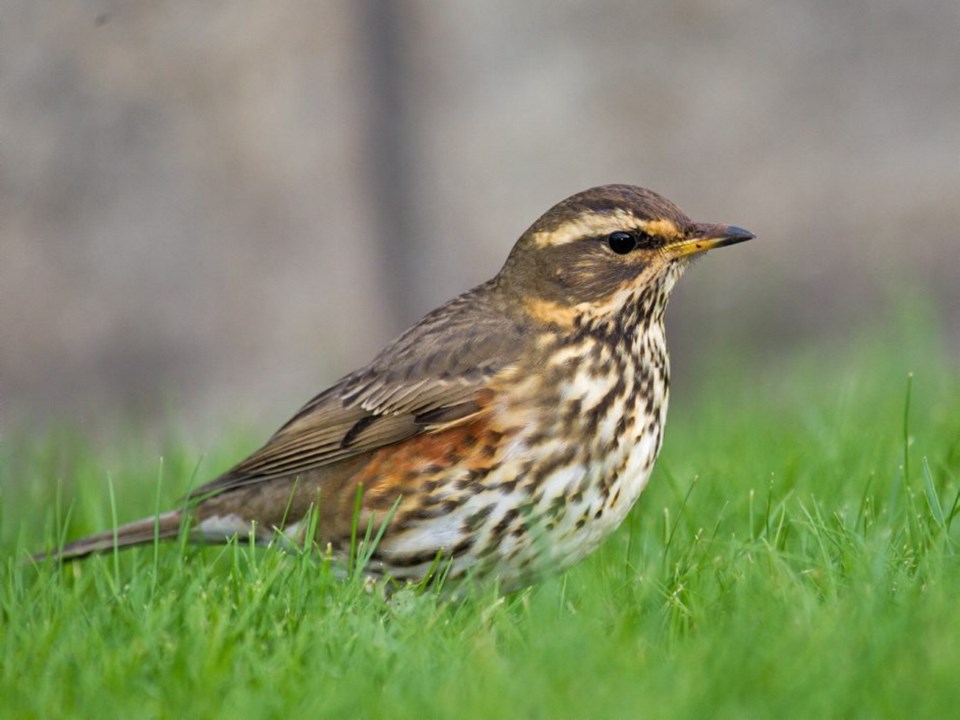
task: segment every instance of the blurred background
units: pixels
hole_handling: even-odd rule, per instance
[[[68,424],[94,430],[134,419],[145,426],[173,423],[200,438],[215,438],[230,425],[272,430],[311,395],[359,364],[427,310],[495,274],[518,235],[554,202],[597,183],[624,182],[646,185],[680,204],[694,219],[739,224],[757,233],[758,241],[713,254],[686,276],[667,315],[678,389],[696,387],[714,355],[732,351],[747,367],[772,368],[792,353],[833,346],[868,326],[882,328],[905,296],[921,297],[954,358],[960,349],[960,8],[956,0],[709,2],[399,1],[172,2],[0,0],[0,420],[7,429]]]

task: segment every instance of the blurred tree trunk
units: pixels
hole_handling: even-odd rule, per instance
[[[420,251],[416,223],[416,135],[412,128],[413,111],[410,105],[409,79],[401,3],[396,0],[362,0],[355,5],[360,15],[360,34],[365,43],[366,87],[362,89],[366,96],[368,186],[375,218],[378,271],[387,305],[384,314],[389,324],[398,329],[412,321],[420,311],[418,300]]]

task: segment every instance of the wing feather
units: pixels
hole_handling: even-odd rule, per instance
[[[511,320],[497,302],[493,281],[457,298],[424,318],[380,353],[370,364],[347,376],[311,400],[260,449],[220,477],[191,493],[191,498],[204,497],[280,477],[287,477],[362,455],[422,433],[436,432],[482,413],[491,379],[515,364],[525,334],[523,327]]]

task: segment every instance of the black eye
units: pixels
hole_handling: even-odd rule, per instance
[[[615,253],[623,255],[632,252],[637,246],[637,241],[634,235],[628,232],[618,231],[610,234],[607,238],[607,242],[609,246]]]

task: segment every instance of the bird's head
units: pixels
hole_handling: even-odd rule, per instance
[[[673,285],[693,256],[708,250],[749,240],[755,236],[740,227],[692,222],[675,204],[648,189],[627,185],[607,185],[586,190],[560,202],[538,219],[518,240],[498,278],[502,287],[518,296],[527,315],[547,324],[572,325],[578,317],[600,321],[617,317],[627,309],[661,314]],[[651,307],[637,309],[637,303],[642,301]]]

